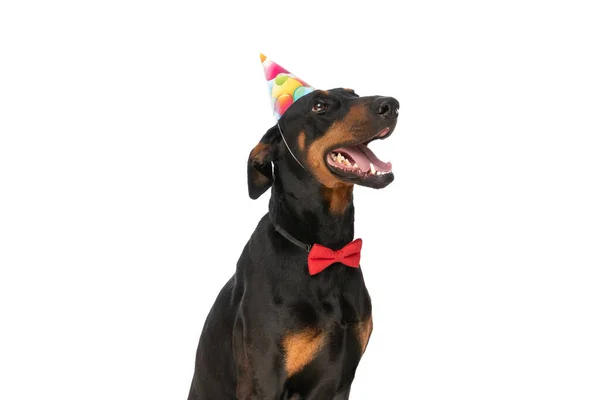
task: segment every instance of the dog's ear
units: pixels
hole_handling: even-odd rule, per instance
[[[248,178],[248,189],[250,198],[256,199],[262,195],[266,190],[270,188],[273,182],[273,168],[272,163],[276,156],[276,147],[279,142],[279,134],[277,125],[268,130],[257,145],[253,149],[250,153],[248,160],[247,170]]]

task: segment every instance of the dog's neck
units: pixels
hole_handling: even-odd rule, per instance
[[[312,179],[300,178],[293,174],[285,173],[285,181],[280,178],[281,173],[276,166],[274,180],[269,207],[271,220],[297,239],[308,244],[317,243],[335,249],[339,249],[353,240],[354,232],[354,209],[352,197],[353,185],[331,189],[324,187]]]

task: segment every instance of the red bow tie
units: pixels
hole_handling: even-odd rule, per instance
[[[318,244],[313,245],[308,255],[308,269],[310,275],[315,275],[321,272],[335,262],[339,262],[353,268],[358,268],[360,261],[360,254],[362,246],[362,239],[356,239],[339,250],[334,250]]]

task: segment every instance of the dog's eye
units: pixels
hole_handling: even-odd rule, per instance
[[[327,106],[324,102],[320,101],[317,101],[313,106],[312,111],[316,113],[320,113],[324,112],[327,108]]]

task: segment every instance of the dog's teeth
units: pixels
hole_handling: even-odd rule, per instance
[[[370,164],[370,172],[371,174],[375,174],[376,172],[376,170],[373,164],[371,162]]]
[[[377,170],[376,175],[382,175],[382,174],[379,170],[378,172]]]
[[[354,163],[353,167],[355,168],[359,168],[358,167],[357,163]]]

